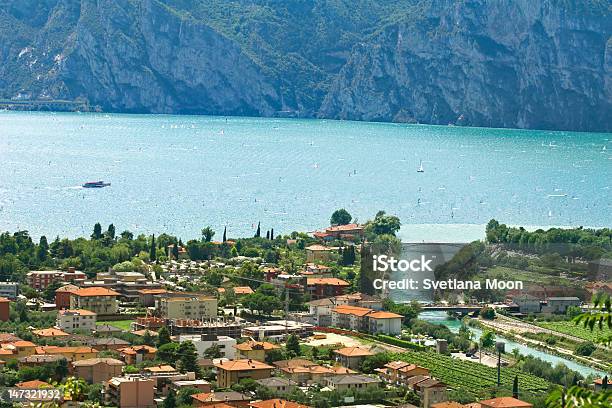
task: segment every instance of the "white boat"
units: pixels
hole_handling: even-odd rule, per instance
[[[420,163],[418,170],[417,168],[417,172],[419,173],[423,173],[424,171],[423,165],[421,160]]]

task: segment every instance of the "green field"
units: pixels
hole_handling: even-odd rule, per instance
[[[552,275],[540,272],[529,270],[529,271],[503,266],[495,266],[484,272],[482,272],[475,276],[484,278],[495,279],[493,278],[508,280],[519,280],[525,282],[529,282],[542,285],[551,285],[576,286],[576,283],[566,278],[561,278],[557,275]]]
[[[105,324],[116,327],[122,330],[126,331],[130,331],[131,329],[130,325],[135,320],[119,320],[117,321],[99,321],[95,324],[100,325],[105,325]]]
[[[429,368],[431,374],[453,388],[460,387],[470,392],[476,398],[485,398],[490,396],[490,390],[496,386],[497,374],[496,368],[488,367],[472,361],[461,360],[448,356],[429,352],[407,351],[396,355],[392,358]],[[513,368],[503,367],[501,371],[501,384],[503,388],[512,389],[514,377],[518,375],[520,388],[526,392],[537,395],[547,390],[551,384],[546,380]]]
[[[581,324],[577,325],[571,321],[559,321],[557,322],[537,322],[536,324],[541,327],[562,333],[575,336],[588,341],[596,342],[599,337],[602,337],[603,333],[607,333],[608,332],[603,332],[596,329],[591,332],[588,328],[584,328]]]

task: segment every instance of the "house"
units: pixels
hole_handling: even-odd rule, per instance
[[[479,401],[481,408],[531,408],[534,406],[527,402],[511,397],[499,397],[483,401]]]
[[[32,334],[38,338],[42,339],[53,340],[59,339],[66,338],[70,336],[70,334],[63,331],[59,329],[51,327],[53,328],[40,329],[38,330],[32,330]]]
[[[137,291],[138,295],[139,303],[143,306],[147,307],[151,307],[155,306],[155,295],[162,295],[168,292],[166,289],[158,288],[154,289],[141,289]]]
[[[67,272],[56,270],[34,271],[28,272],[26,275],[26,280],[29,286],[35,289],[42,291],[52,284],[58,282],[66,282],[83,281],[86,279],[86,275],[80,271],[76,271],[75,268],[70,267]]]
[[[13,359],[17,359],[35,354],[36,354],[37,345],[29,341],[17,340],[12,342],[2,343],[0,346],[0,360],[7,361]]]
[[[189,259],[189,256],[188,252],[186,248],[182,246],[178,246],[178,260],[182,260]],[[174,248],[174,244],[171,244],[167,246],[167,253],[170,260],[175,259]]]
[[[313,233],[314,237],[322,240],[327,242],[340,239],[344,240],[348,240],[355,241],[364,237],[364,226],[356,223],[353,223],[345,225],[336,225],[326,228],[322,231],[317,231]]]
[[[191,341],[194,345],[197,351],[199,357],[205,357],[205,352],[210,348],[217,345],[222,358],[226,358],[231,360],[236,358],[236,351],[235,346],[237,343],[236,339],[228,336],[202,335],[179,335],[177,340],[181,343],[187,341]]]
[[[217,382],[219,387],[223,388],[227,388],[245,378],[250,378],[254,380],[271,377],[273,367],[259,361],[250,359],[241,359],[239,360],[221,361],[215,364],[217,371]]]
[[[0,297],[0,321],[4,321],[5,322],[10,320],[10,300],[6,298],[2,297]]]
[[[227,288],[233,290],[235,296],[239,297],[247,295],[252,294],[254,293],[253,289],[248,286],[241,286],[239,287]],[[227,289],[225,288],[218,288],[218,292],[222,295],[225,294],[225,293]]]
[[[193,405],[195,407],[220,408],[225,408],[219,406],[223,404],[227,406],[237,408],[247,408],[249,405],[250,399],[247,395],[237,392],[229,391],[227,392],[211,392],[192,395]]]
[[[315,383],[322,385],[324,385],[327,377],[330,377],[338,375],[343,375],[356,374],[356,371],[350,369],[345,367],[327,367],[312,363],[313,362],[308,362],[308,364],[304,365],[293,364],[281,367],[280,370],[284,376],[301,385],[307,385]]]
[[[307,303],[309,307],[309,311],[312,318],[312,323],[319,326],[324,327],[328,327],[332,325],[332,311],[336,306],[335,302],[333,297],[331,298],[326,298],[313,300]]]
[[[375,354],[365,348],[357,347],[346,347],[339,349],[333,351],[336,356],[336,361],[340,363],[342,366],[356,370],[358,370],[362,361],[367,357]]]
[[[276,394],[280,394],[289,393],[296,389],[297,383],[289,379],[281,377],[271,377],[258,380],[256,380],[257,383],[267,388]]]
[[[379,387],[381,381],[365,375],[356,374],[354,375],[345,375],[329,377],[325,378],[325,384],[328,388],[342,392],[342,391],[355,390],[360,390],[360,391]]]
[[[550,297],[546,299],[546,304],[542,308],[542,312],[546,313],[565,314],[568,307],[573,306],[578,307],[582,304],[581,300],[577,297]]]
[[[304,367],[316,366],[318,364],[309,360],[298,358],[286,360],[281,360],[273,362],[272,364],[279,369],[287,368]]]
[[[67,309],[58,311],[58,314],[56,322],[57,327],[69,333],[72,333],[76,331],[81,331],[91,333],[96,327],[97,316],[95,312],[83,309]]]
[[[37,367],[55,363],[65,358],[60,355],[40,355],[35,354],[19,358],[19,367]]]
[[[389,383],[397,385],[406,384],[406,380],[413,377],[420,376],[429,377],[429,370],[419,366],[402,361],[394,361],[386,364],[383,367],[376,370],[378,372],[382,379]]]
[[[311,277],[323,277],[327,276],[332,273],[333,269],[331,267],[319,264],[313,263],[308,263],[304,266],[304,270],[303,274],[308,275]]]
[[[306,254],[306,263],[328,262],[332,260],[333,254],[337,252],[337,248],[333,247],[327,247],[319,244],[315,244],[305,248]]]
[[[607,375],[606,377],[602,378],[598,378],[594,380],[594,387],[595,391],[600,391],[605,388],[603,388],[604,381],[605,379],[607,384],[606,389],[611,390],[612,390],[612,379],[608,379]]]
[[[234,347],[237,351],[237,359],[249,359],[256,360],[261,362],[265,362],[265,358],[268,353],[273,350],[277,350],[281,348],[280,346],[267,342],[263,341],[255,341],[251,340],[238,344],[234,345]]]
[[[401,334],[402,321],[403,317],[402,315],[384,311],[374,311],[366,316],[369,323],[369,333],[374,334],[383,333],[381,334],[396,335]]]
[[[142,362],[146,360],[151,360],[155,359],[157,349],[153,347],[145,345],[139,345],[123,348],[118,350],[121,356],[125,362],[129,365],[133,365]]]
[[[111,325],[107,324],[100,324],[95,326],[93,333],[100,336],[111,336],[111,335],[123,332],[121,329]]]
[[[70,309],[83,309],[91,311],[100,316],[103,315],[114,315],[118,313],[118,299],[119,293],[109,289],[101,287],[89,287],[87,288],[82,288],[71,292],[70,305]]]
[[[367,332],[369,328],[369,325],[366,316],[374,311],[370,309],[353,306],[339,306],[332,310],[332,326],[344,329]]]
[[[36,354],[59,355],[63,356],[69,361],[77,361],[94,358],[98,357],[98,350],[91,347],[85,346],[71,346],[67,347],[51,346],[42,346],[40,347],[36,347]]]
[[[72,284],[68,284],[58,288],[55,292],[55,303],[58,310],[66,309],[70,308],[70,299],[73,292],[79,289],[79,287]]]
[[[171,293],[170,292],[155,297],[156,307],[159,311],[162,317],[168,319],[190,319],[199,320],[216,318],[217,314],[217,298],[211,296],[200,294],[178,293]]]
[[[314,328],[312,324],[294,321],[292,320],[276,320],[262,323],[260,326],[250,326],[242,329],[242,335],[245,337],[250,337],[261,340],[266,338],[271,339],[280,339],[284,338],[286,334],[294,334],[300,337],[307,337],[312,335]]]
[[[116,351],[123,348],[129,347],[130,343],[127,341],[118,338],[110,337],[97,337],[89,340],[88,345],[97,349],[101,351],[105,350]]]
[[[13,282],[4,281],[0,282],[0,297],[8,298],[9,299],[16,299],[19,293],[18,288],[18,283],[14,282]]]
[[[538,297],[525,293],[512,297],[513,303],[517,304],[519,308],[519,312],[525,314],[536,313],[540,313],[541,309],[540,299]]]
[[[153,408],[157,406],[154,401],[155,385],[155,380],[139,377],[115,377],[104,383],[104,391],[106,403],[109,405],[124,408]]]
[[[205,380],[177,380],[172,382],[171,387],[178,392],[181,388],[193,388],[198,389],[202,393],[210,393],[212,388],[210,383]]]
[[[308,406],[304,405],[282,399],[272,399],[270,400],[258,401],[250,403],[249,406],[251,408],[311,408]]]
[[[326,277],[324,278],[307,278],[306,283],[306,290],[311,296],[317,298],[343,295],[345,291],[350,285],[349,283],[339,278]]]
[[[448,400],[447,385],[433,378],[429,378],[424,380],[417,383],[414,388],[421,399],[421,403],[424,408],[431,408],[431,405]]]
[[[81,378],[90,384],[99,383],[110,380],[112,378],[121,376],[123,367],[125,364],[119,360],[111,358],[93,358],[71,362],[73,375],[79,378]]]

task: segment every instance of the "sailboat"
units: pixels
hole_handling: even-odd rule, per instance
[[[418,173],[423,173],[424,171],[423,165],[422,163],[422,159],[420,162],[419,168],[417,170]]]

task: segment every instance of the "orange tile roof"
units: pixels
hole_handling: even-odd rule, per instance
[[[234,293],[237,295],[245,295],[254,293],[253,289],[248,286],[243,286],[245,287],[234,287]]]
[[[309,408],[309,406],[296,403],[296,402],[289,401],[282,399],[272,399],[256,402],[252,402],[248,405],[253,408]]]
[[[158,365],[156,366],[152,366],[144,368],[144,371],[148,371],[153,373],[162,372],[173,372],[177,371],[175,368],[169,365]]]
[[[437,404],[433,404],[429,407],[434,408],[465,408],[466,406],[455,401],[444,401],[446,402],[435,403]]]
[[[83,309],[63,309],[65,310],[61,310],[58,312],[60,315],[73,314],[77,314],[81,316],[92,316],[96,315],[96,313],[89,310]]]
[[[157,349],[153,347],[145,345],[137,345],[139,346],[135,346],[123,348],[118,350],[120,352],[125,354],[134,355],[138,353],[140,351],[144,351],[148,354],[152,354],[157,352]]]
[[[320,285],[343,286],[349,286],[351,285],[347,282],[341,279],[335,278],[331,278],[327,277],[329,278],[307,278],[307,285]]]
[[[86,288],[82,288],[71,292],[79,297],[102,296],[119,296],[119,293],[109,289],[101,287],[90,287]]]
[[[83,346],[71,346],[67,347],[51,346],[41,346],[36,348],[36,354],[75,354],[82,353],[80,354],[87,353],[98,353],[98,350],[91,347]]]
[[[366,349],[358,347],[345,347],[347,348],[343,348],[335,350],[334,353],[344,356],[349,357],[362,357],[374,355],[375,354]]]
[[[268,351],[266,350],[280,349],[280,346],[267,342],[248,341],[232,346],[235,348],[242,351],[263,350]]]
[[[340,225],[333,226],[326,228],[326,232],[349,231],[354,230],[362,230],[365,228],[359,224],[353,223],[352,224]]]
[[[534,406],[527,402],[511,397],[500,397],[483,401],[480,401],[480,404],[491,407],[502,408],[529,408]]]
[[[404,367],[411,365],[409,363],[401,361],[394,361],[386,364],[384,367],[387,368],[394,370],[398,370]]]
[[[25,389],[33,389],[44,388],[48,388],[53,387],[48,383],[43,381],[37,380],[32,380],[30,381],[21,382],[16,384],[15,383],[15,387]]]
[[[409,364],[399,368],[399,372],[400,371],[404,373],[408,373],[416,369],[427,370],[425,371],[429,372],[429,370],[423,367],[418,366],[414,364]]]
[[[249,359],[240,359],[238,360],[232,360],[224,362],[223,361],[213,364],[219,369],[230,371],[235,371],[268,369],[272,369],[275,368],[266,364],[255,360]]]
[[[332,372],[337,375],[348,374],[355,374],[358,372],[356,371],[345,367],[339,366],[333,366],[335,367],[331,367]]]
[[[9,343],[12,344],[17,347],[36,347],[36,344],[32,342],[23,340],[20,340]]]
[[[3,303],[10,302],[10,300],[4,297],[0,297],[0,303]]]
[[[48,329],[33,330],[32,333],[37,336],[42,337],[53,337],[70,336],[70,334],[63,331],[59,329],[53,328],[46,328]]]
[[[137,291],[140,294],[163,294],[169,292],[165,289],[142,289]]]
[[[401,315],[389,312],[381,311],[377,311],[379,312],[374,312],[368,315],[369,318],[380,319],[386,319],[403,318],[403,316]]]
[[[340,314],[348,314],[358,316],[364,316],[374,311],[371,309],[354,306],[342,305],[337,307],[333,310],[333,311]]]
[[[71,284],[67,284],[69,285],[65,285],[57,289],[55,292],[74,292],[74,291],[79,289],[79,287]]]

